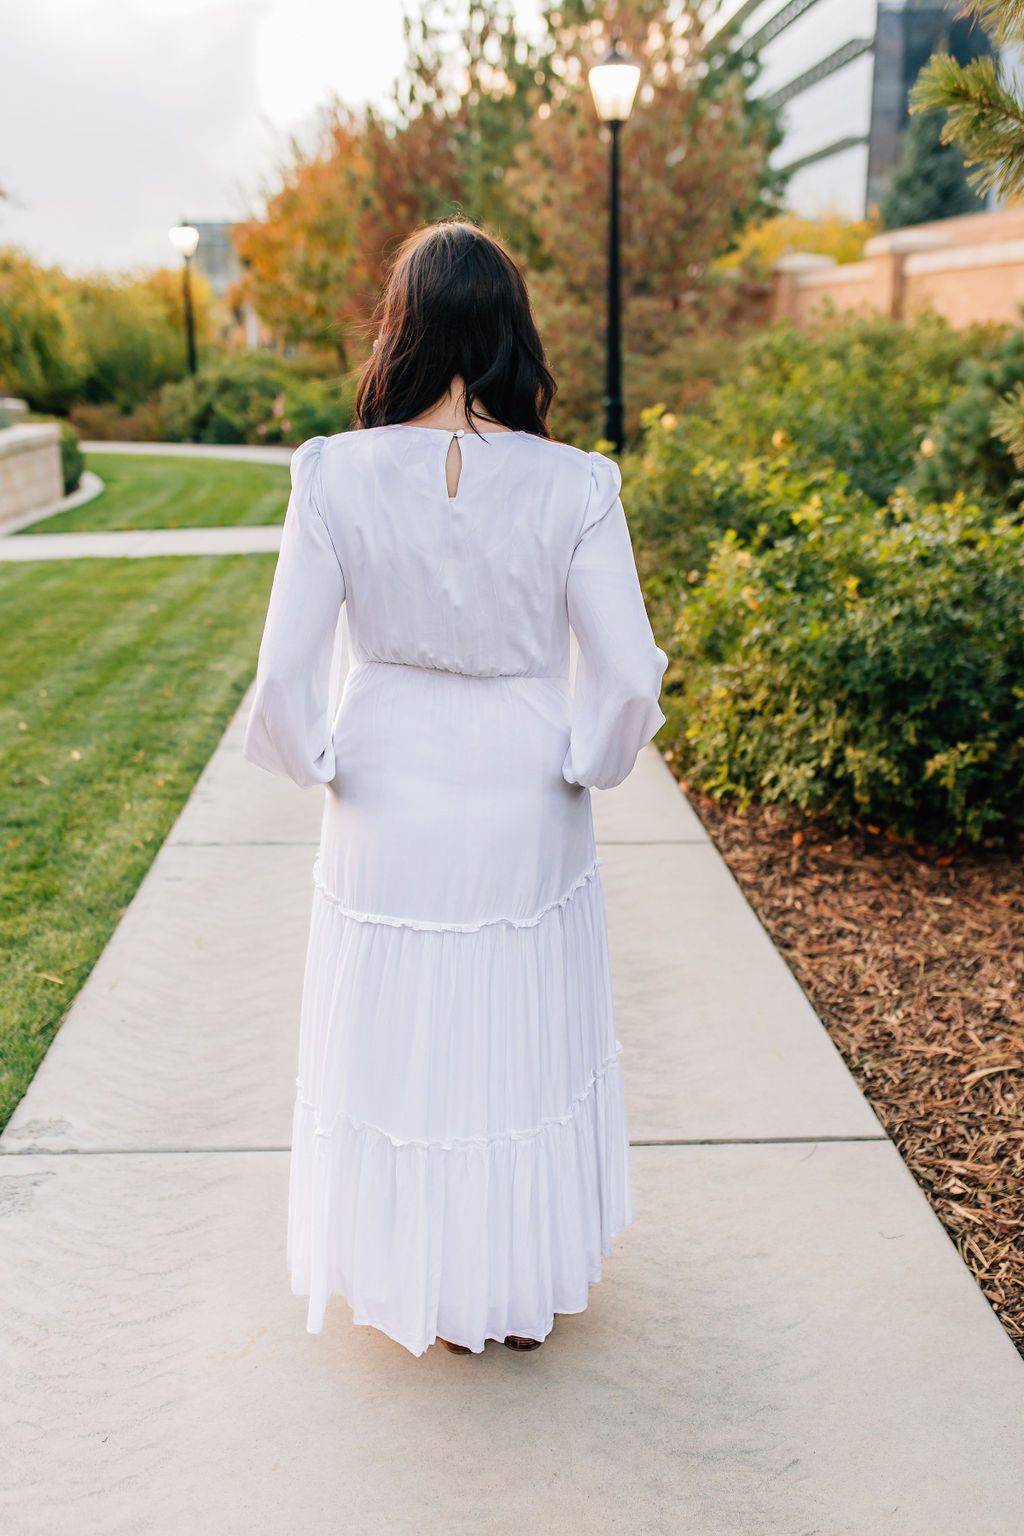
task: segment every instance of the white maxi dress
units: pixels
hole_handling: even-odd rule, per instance
[[[445,480],[452,431],[398,424],[309,439],[291,458],[291,492],[260,653],[244,755],[262,768],[326,790],[303,993],[290,1166],[287,1259],[293,1293],[308,1298],[307,1331],[321,1332],[330,1295],[345,1296],[358,1323],[375,1326],[418,1356],[439,1336],[477,1351],[510,1333],[544,1339],[557,1313],[582,1312],[614,1235],[633,1220],[628,1142],[613,1016],[605,912],[588,790],[619,784],[665,718],[657,702],[667,657],[655,642],[643,603],[614,460],[521,431],[460,435],[462,469],[454,498]],[[329,679],[342,606],[347,608],[350,663],[335,716]],[[573,691],[570,687],[570,625],[579,643]]]

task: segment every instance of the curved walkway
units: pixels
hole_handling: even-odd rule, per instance
[[[77,558],[143,558],[168,555],[212,555],[275,552],[280,547],[281,525],[242,526],[185,527],[172,529],[78,532],[0,538],[0,562],[23,562]]]
[[[136,455],[155,455],[222,459],[258,463],[288,465],[295,450],[293,446],[279,445],[262,446],[256,445],[218,445],[187,443],[120,442],[119,441],[81,441],[79,447],[86,453],[106,453]]]

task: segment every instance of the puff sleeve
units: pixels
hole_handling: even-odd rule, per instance
[[[270,772],[288,776],[301,786],[329,782],[336,772],[331,733],[330,671],[336,633],[345,592],[343,571],[324,517],[321,458],[325,437],[309,438],[291,457],[291,489],[258,661],[255,692],[242,749],[247,760]]]
[[[656,645],[645,606],[620,493],[622,476],[615,461],[593,451],[588,504],[571,560],[566,587],[569,621],[579,646],[572,710],[570,741],[561,769],[564,781],[602,790],[616,786],[628,775],[639,752],[666,719],[658,702],[668,655]]]

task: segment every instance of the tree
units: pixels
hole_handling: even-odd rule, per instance
[[[1024,192],[1024,98],[1019,85],[996,56],[983,56],[962,65],[946,51],[934,54],[922,70],[910,96],[911,114],[945,110],[948,115],[941,134],[943,143],[959,144],[970,170],[968,182],[981,193],[993,191],[1003,198]],[[1008,47],[1024,44],[1024,0],[967,0],[956,13],[958,17],[972,16],[990,31],[996,43]]]
[[[412,229],[462,211],[463,173],[452,122],[446,115],[425,108],[401,128],[372,110],[366,116],[364,147],[369,173],[363,188],[358,236],[366,277],[366,289],[357,298],[364,329],[373,307],[389,254]]]
[[[418,113],[429,112],[433,123],[445,122],[460,171],[458,202],[478,223],[501,234],[526,259],[534,250],[533,229],[508,194],[505,178],[519,145],[528,139],[532,115],[543,104],[551,101],[555,77],[552,71],[553,38],[549,21],[538,41],[521,34],[511,0],[468,0],[461,24],[451,22],[452,0],[425,0],[417,24],[406,18],[407,56],[402,80],[396,85],[396,101],[403,126],[412,126]]]
[[[768,155],[779,139],[776,115],[748,93],[757,65],[728,38],[705,54],[700,0],[546,1],[541,37],[527,40],[518,32],[512,0],[424,0],[417,19],[406,21],[407,60],[389,111],[351,114],[335,102],[312,153],[293,142],[263,217],[252,219],[235,233],[246,276],[235,297],[246,298],[285,342],[335,345],[343,369],[355,363],[368,340],[367,322],[389,256],[398,240],[427,222],[458,214],[500,235],[526,267],[542,331],[560,376],[558,423],[567,436],[597,431],[603,354],[608,150],[588,92],[587,69],[619,34],[644,67],[644,84],[625,138],[623,245],[629,376],[656,390],[662,358],[673,382],[685,368],[696,322],[714,309],[732,314],[740,287],[733,275],[711,273],[710,264],[749,218],[774,209],[778,179],[768,168]]]
[[[890,229],[978,211],[981,204],[969,185],[962,152],[953,144],[943,140],[944,114],[933,111],[912,116],[902,135],[898,162],[888,187],[880,202],[879,211],[883,227]]]
[[[539,65],[538,51],[520,38],[508,0],[471,0],[455,39],[445,0],[425,0],[418,18],[404,17],[407,57],[388,112],[349,113],[338,101],[322,112],[316,146],[310,153],[292,137],[278,172],[280,188],[266,196],[265,213],[235,228],[233,239],[246,273],[229,298],[251,304],[283,343],[333,348],[344,372],[364,349],[368,321],[390,252],[403,237],[420,225],[465,211],[491,228],[510,225],[500,180],[528,115],[528,86]],[[524,239],[527,232],[519,228],[505,234]]]
[[[1019,196],[1024,190],[1024,96],[1017,81],[994,57],[981,57],[961,66],[947,54],[935,54],[922,71],[911,93],[910,111],[920,113],[944,107],[948,113],[942,140],[959,145],[970,168],[969,183],[982,192],[993,191],[1001,197]],[[957,15],[974,17],[988,29],[996,43],[1011,49],[1024,45],[1024,0],[967,0]],[[1024,469],[1024,392],[1018,384],[993,407],[989,424],[993,435],[1004,443],[1019,466]]]
[[[703,54],[701,9],[694,5],[668,7],[653,0],[631,0],[616,7],[614,33],[584,0],[547,11],[553,35],[551,106],[538,106],[514,171],[507,179],[533,226],[540,251],[530,276],[536,307],[559,382],[558,422],[578,435],[599,430],[600,402],[594,381],[600,378],[604,348],[608,163],[606,132],[597,123],[586,74],[617,34],[643,69],[643,82],[623,140],[622,253],[626,374],[649,391],[659,389],[661,364],[667,371],[675,400],[686,373],[685,357],[702,353],[694,341],[701,327],[730,309],[734,287],[710,271],[713,258],[727,249],[740,226],[774,206],[775,183],[766,162],[779,136],[775,115],[747,105],[753,67],[743,68],[736,50],[720,47],[709,62]],[[651,401],[629,391],[629,419]]]
[[[60,292],[60,273],[40,267],[14,247],[0,248],[0,391],[26,398],[32,408],[44,411],[64,411],[75,398],[85,364],[83,348]]]
[[[267,197],[265,215],[235,226],[232,237],[245,273],[229,294],[230,303],[249,302],[285,345],[303,342],[335,351],[343,371],[348,365],[348,337],[353,324],[363,313],[369,279],[359,238],[362,203],[370,171],[362,123],[335,100],[320,112],[315,149],[308,154],[293,136],[289,143],[289,158],[279,166],[280,188]]]
[[[183,377],[187,367],[183,320],[181,271],[165,268],[135,276],[98,274],[86,277],[64,277],[59,289],[84,354],[76,398],[89,403],[112,402],[126,413],[153,394],[163,383]],[[200,350],[214,339],[214,294],[202,272],[192,271],[192,295],[196,334]]]

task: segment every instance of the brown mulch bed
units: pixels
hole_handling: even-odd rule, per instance
[[[1024,1355],[1024,864],[1018,854],[988,849],[947,854],[907,846],[865,829],[845,833],[823,822],[787,819],[774,807],[750,807],[745,813],[689,791],[690,800],[756,912],[791,967],[856,1079],[1017,1347]]]

